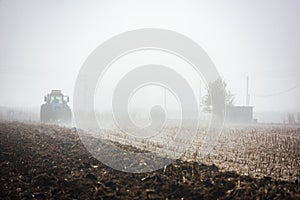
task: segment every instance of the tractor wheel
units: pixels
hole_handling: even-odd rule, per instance
[[[40,120],[42,123],[46,123],[49,122],[49,115],[47,107],[44,103],[41,107],[40,114]]]

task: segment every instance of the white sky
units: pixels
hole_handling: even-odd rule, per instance
[[[253,0],[245,1],[235,0],[219,1],[215,0],[205,1],[180,1],[168,0],[160,1],[156,0],[148,1],[139,0],[131,1],[70,1],[45,1],[41,0],[31,1],[0,0],[0,106],[36,107],[43,103],[43,96],[52,89],[61,89],[68,95],[72,97],[76,76],[81,66],[91,51],[110,37],[129,30],[148,27],[170,29],[186,35],[199,44],[213,60],[221,75],[228,83],[228,88],[236,95],[236,104],[244,104],[245,99],[246,75],[250,76],[250,94],[265,95],[276,93],[290,88],[300,83],[300,1],[274,0]],[[300,86],[296,89],[282,94],[264,98],[251,96],[250,103],[255,106],[255,112],[273,111],[300,112]]]

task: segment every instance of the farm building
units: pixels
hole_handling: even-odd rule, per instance
[[[253,122],[253,107],[251,106],[227,106],[226,109],[226,122],[229,123],[244,124],[248,124]]]

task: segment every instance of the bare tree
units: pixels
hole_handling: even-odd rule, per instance
[[[202,101],[203,105],[203,109],[204,111],[216,113],[223,112],[226,106],[231,106],[235,104],[235,95],[230,91],[226,89],[227,85],[227,83],[221,78],[220,78],[215,81],[211,83],[209,83],[207,90],[208,94],[204,96]]]

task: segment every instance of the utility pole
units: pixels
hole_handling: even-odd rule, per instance
[[[249,88],[249,78],[247,75],[246,84],[246,106],[249,106],[250,101]]]

